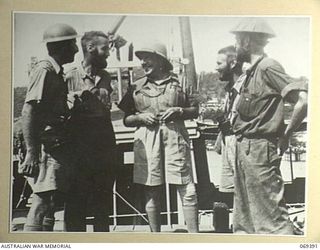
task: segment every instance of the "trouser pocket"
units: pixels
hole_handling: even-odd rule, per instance
[[[268,152],[268,159],[269,163],[271,163],[273,165],[279,165],[280,167],[281,158],[282,157],[278,155],[277,150],[277,142],[268,141],[268,148],[267,146]]]

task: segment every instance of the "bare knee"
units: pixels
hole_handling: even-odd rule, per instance
[[[195,185],[194,183],[188,183],[190,184],[182,185],[177,185],[177,189],[179,193],[182,203],[183,206],[196,206],[198,203],[197,195]]]
[[[32,203],[31,207],[28,214],[27,223],[31,225],[41,225],[43,221],[44,216],[47,215],[50,210],[51,206],[51,193],[47,192],[46,193],[42,193],[36,194],[38,193],[33,194]]]
[[[160,202],[161,186],[146,186],[145,189],[146,207],[146,209],[155,208],[161,207],[160,206]]]

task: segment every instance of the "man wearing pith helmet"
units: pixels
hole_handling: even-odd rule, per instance
[[[282,155],[287,148],[289,139],[293,132],[306,116],[307,110],[307,88],[306,84],[294,82],[292,78],[286,74],[282,66],[275,60],[267,56],[264,52],[264,48],[267,44],[269,39],[275,37],[275,33],[263,18],[244,18],[231,31],[236,37],[237,61],[250,63],[251,67],[247,71],[247,77],[242,86],[237,108],[237,116],[233,125],[233,129],[237,137],[237,162],[235,170],[235,193],[233,221],[233,228],[235,233],[264,234],[293,234],[293,227],[290,221],[284,198],[284,183],[279,169]],[[284,120],[284,100],[295,106],[289,124],[285,127]]]
[[[67,95],[67,86],[63,78],[63,70],[62,65],[73,62],[74,56],[78,51],[76,43],[77,32],[74,28],[66,24],[56,24],[47,28],[43,35],[43,41],[46,45],[48,53],[48,57],[37,64],[32,71],[29,78],[29,85],[22,113],[22,124],[23,134],[27,147],[27,151],[25,159],[23,163],[19,168],[19,172],[27,176],[30,184],[33,190],[33,195],[32,204],[28,214],[24,229],[26,231],[52,231],[54,224],[54,212],[56,197],[59,192],[65,191],[67,187],[66,174],[66,164],[65,160],[71,156],[70,151],[66,149],[67,139],[66,131],[64,129],[66,120],[68,116]]]
[[[174,68],[167,57],[167,51],[165,45],[156,42],[147,44],[135,53],[141,61],[145,76],[134,83],[122,100],[119,106],[125,113],[124,124],[130,127],[136,127],[134,145],[134,182],[144,185],[146,201],[146,210],[148,217],[150,227],[152,232],[159,232],[161,229],[161,219],[160,214],[161,210],[160,197],[164,183],[175,184],[181,198],[185,220],[187,225],[188,231],[193,233],[198,232],[198,217],[197,196],[192,173],[190,149],[190,144],[184,120],[195,118],[198,114],[198,106],[190,102],[188,95],[184,92],[179,82],[170,71]]]

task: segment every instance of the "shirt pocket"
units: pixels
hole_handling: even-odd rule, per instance
[[[138,111],[141,112],[145,111],[151,106],[151,102],[150,97],[147,96],[140,92],[135,92],[134,95],[135,106]]]
[[[254,115],[252,111],[253,107],[252,103],[254,98],[252,94],[248,93],[242,93],[240,96],[237,106],[237,110],[241,117],[247,117],[249,118],[253,116]]]
[[[274,93],[270,93],[260,94],[250,93],[246,90],[245,89],[241,95],[240,94],[239,100],[237,104],[237,111],[241,117],[241,118],[245,120],[249,120],[255,118],[265,110],[267,109],[269,105],[274,99],[275,98],[281,98],[280,94]]]
[[[168,107],[184,107],[186,98],[185,99],[185,94],[182,90],[180,86],[171,85],[170,87],[169,85],[165,94],[165,99],[167,103]]]

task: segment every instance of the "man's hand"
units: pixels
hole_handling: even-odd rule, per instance
[[[285,136],[283,136],[279,139],[278,146],[279,152],[277,153],[281,156],[282,156],[288,148],[289,146],[289,137]]]
[[[165,121],[171,121],[177,118],[181,118],[183,114],[183,109],[180,107],[172,107],[168,109],[163,113],[163,114],[160,119],[160,120]]]
[[[153,126],[159,123],[159,121],[154,114],[150,113],[142,113],[138,114],[139,119],[142,124],[149,126]]]
[[[214,147],[214,149],[213,150],[220,155],[222,154],[222,143],[225,144],[224,137],[222,134],[222,132],[219,132],[219,133],[216,140]]]
[[[21,174],[22,174],[28,177],[34,177],[38,175],[39,169],[39,164],[38,157],[33,153],[27,152],[26,157],[23,163],[19,165],[18,169],[18,173]]]

